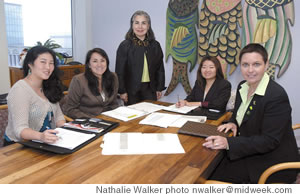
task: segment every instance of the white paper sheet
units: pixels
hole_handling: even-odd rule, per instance
[[[148,113],[152,113],[163,109],[165,106],[155,104],[147,102],[140,102],[142,103],[132,104],[134,105],[130,105],[127,107],[142,111]]]
[[[164,110],[171,111],[171,112],[175,112],[185,114],[191,111],[192,110],[197,108],[199,106],[184,106],[179,108],[178,109],[174,103],[173,105],[171,105],[167,107],[164,108]]]
[[[146,112],[138,110],[124,106],[122,106],[110,111],[102,112],[102,114],[103,114],[110,117],[118,119],[123,121],[127,121],[143,116],[147,114]]]
[[[180,128],[188,121],[192,121],[201,123],[205,123],[207,119],[207,117],[205,116],[195,116],[181,115],[183,116],[171,124],[170,123],[170,127],[176,127]]]
[[[61,128],[56,128],[55,130],[59,132],[57,135],[58,137],[59,135],[59,140],[52,144],[50,145],[54,145],[56,146],[65,148],[69,149],[73,149],[83,143],[96,136],[94,135],[96,134],[87,134],[69,130]],[[32,140],[35,141],[37,140]],[[39,142],[41,141],[36,141]]]
[[[185,153],[185,152],[180,142],[177,134],[163,133],[106,133],[103,139],[104,143],[100,146],[104,149],[102,149],[102,155],[122,155],[143,154],[168,154]]]
[[[167,128],[169,126],[177,120],[181,118],[183,116],[181,115],[170,114],[164,113],[158,113],[154,112],[156,113],[152,113],[138,123],[141,124],[157,126]]]

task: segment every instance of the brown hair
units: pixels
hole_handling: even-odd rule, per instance
[[[254,52],[260,54],[262,56],[264,63],[267,63],[268,59],[268,54],[265,48],[261,45],[257,43],[251,43],[247,45],[241,50],[239,57],[239,61],[241,61],[242,56],[247,53],[251,53]]]

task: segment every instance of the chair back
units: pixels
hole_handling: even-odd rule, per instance
[[[300,124],[296,124],[291,127],[294,129],[294,134],[296,139],[299,155],[300,153],[300,129],[299,131],[300,127]]]
[[[8,122],[8,106],[6,105],[0,105],[0,147],[2,147],[4,142],[4,135]]]

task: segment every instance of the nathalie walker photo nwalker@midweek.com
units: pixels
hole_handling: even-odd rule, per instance
[[[96,193],[114,194],[117,193],[127,194],[132,193],[145,193],[149,194],[156,193],[173,194],[192,193],[219,193],[229,193],[227,194],[236,193],[273,193],[272,188],[268,186],[266,187],[255,187],[255,185],[246,185],[248,186],[239,185],[238,187],[230,186],[221,187],[209,185],[203,186],[205,185],[188,185],[184,186],[180,185],[143,185],[119,186],[115,185],[111,186],[102,185],[100,186],[96,186]],[[286,193],[292,193],[290,188],[286,188],[290,191]]]

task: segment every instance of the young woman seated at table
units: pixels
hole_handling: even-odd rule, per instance
[[[299,161],[299,157],[295,138],[291,124],[291,107],[288,96],[284,88],[270,78],[265,72],[268,66],[268,54],[264,47],[259,44],[253,43],[244,47],[241,51],[239,56],[241,67],[241,72],[245,80],[241,82],[238,86],[233,114],[229,123],[217,127],[219,131],[232,131],[234,137],[209,136],[203,146],[212,149],[221,149],[226,150],[225,155],[220,163],[210,178],[216,180],[235,183],[257,183],[261,174],[268,168],[278,163]],[[296,180],[297,170],[280,171],[274,174],[267,180],[267,183],[281,183],[279,182],[291,183]]]
[[[197,72],[197,79],[191,93],[187,96],[185,100],[180,100],[176,103],[176,107],[191,106],[199,106],[198,108],[193,110],[189,114],[195,115],[199,115],[208,116],[209,119],[216,119],[223,114],[226,110],[226,106],[231,94],[231,85],[229,81],[225,80],[222,71],[221,65],[219,61],[216,57],[211,56],[207,56],[202,59]]]
[[[99,48],[95,48],[87,52],[85,64],[85,72],[77,75],[73,77],[69,88],[67,97],[66,102],[62,107],[64,114],[74,119],[79,118],[90,118],[95,117],[105,111],[111,110],[119,106],[117,101],[118,85],[118,79],[115,73],[110,72],[109,67],[109,61],[108,57],[106,53],[103,49]]]
[[[63,96],[62,84],[58,76],[58,71],[55,52],[45,47],[37,46],[29,50],[24,60],[23,70],[25,78],[15,83],[9,92],[7,99],[8,109],[9,114],[8,119],[8,123],[4,137],[4,146],[23,140],[39,140],[48,143],[53,143],[59,139],[55,134],[59,132],[53,129],[57,127],[63,126],[65,122],[63,114],[58,103]]]

